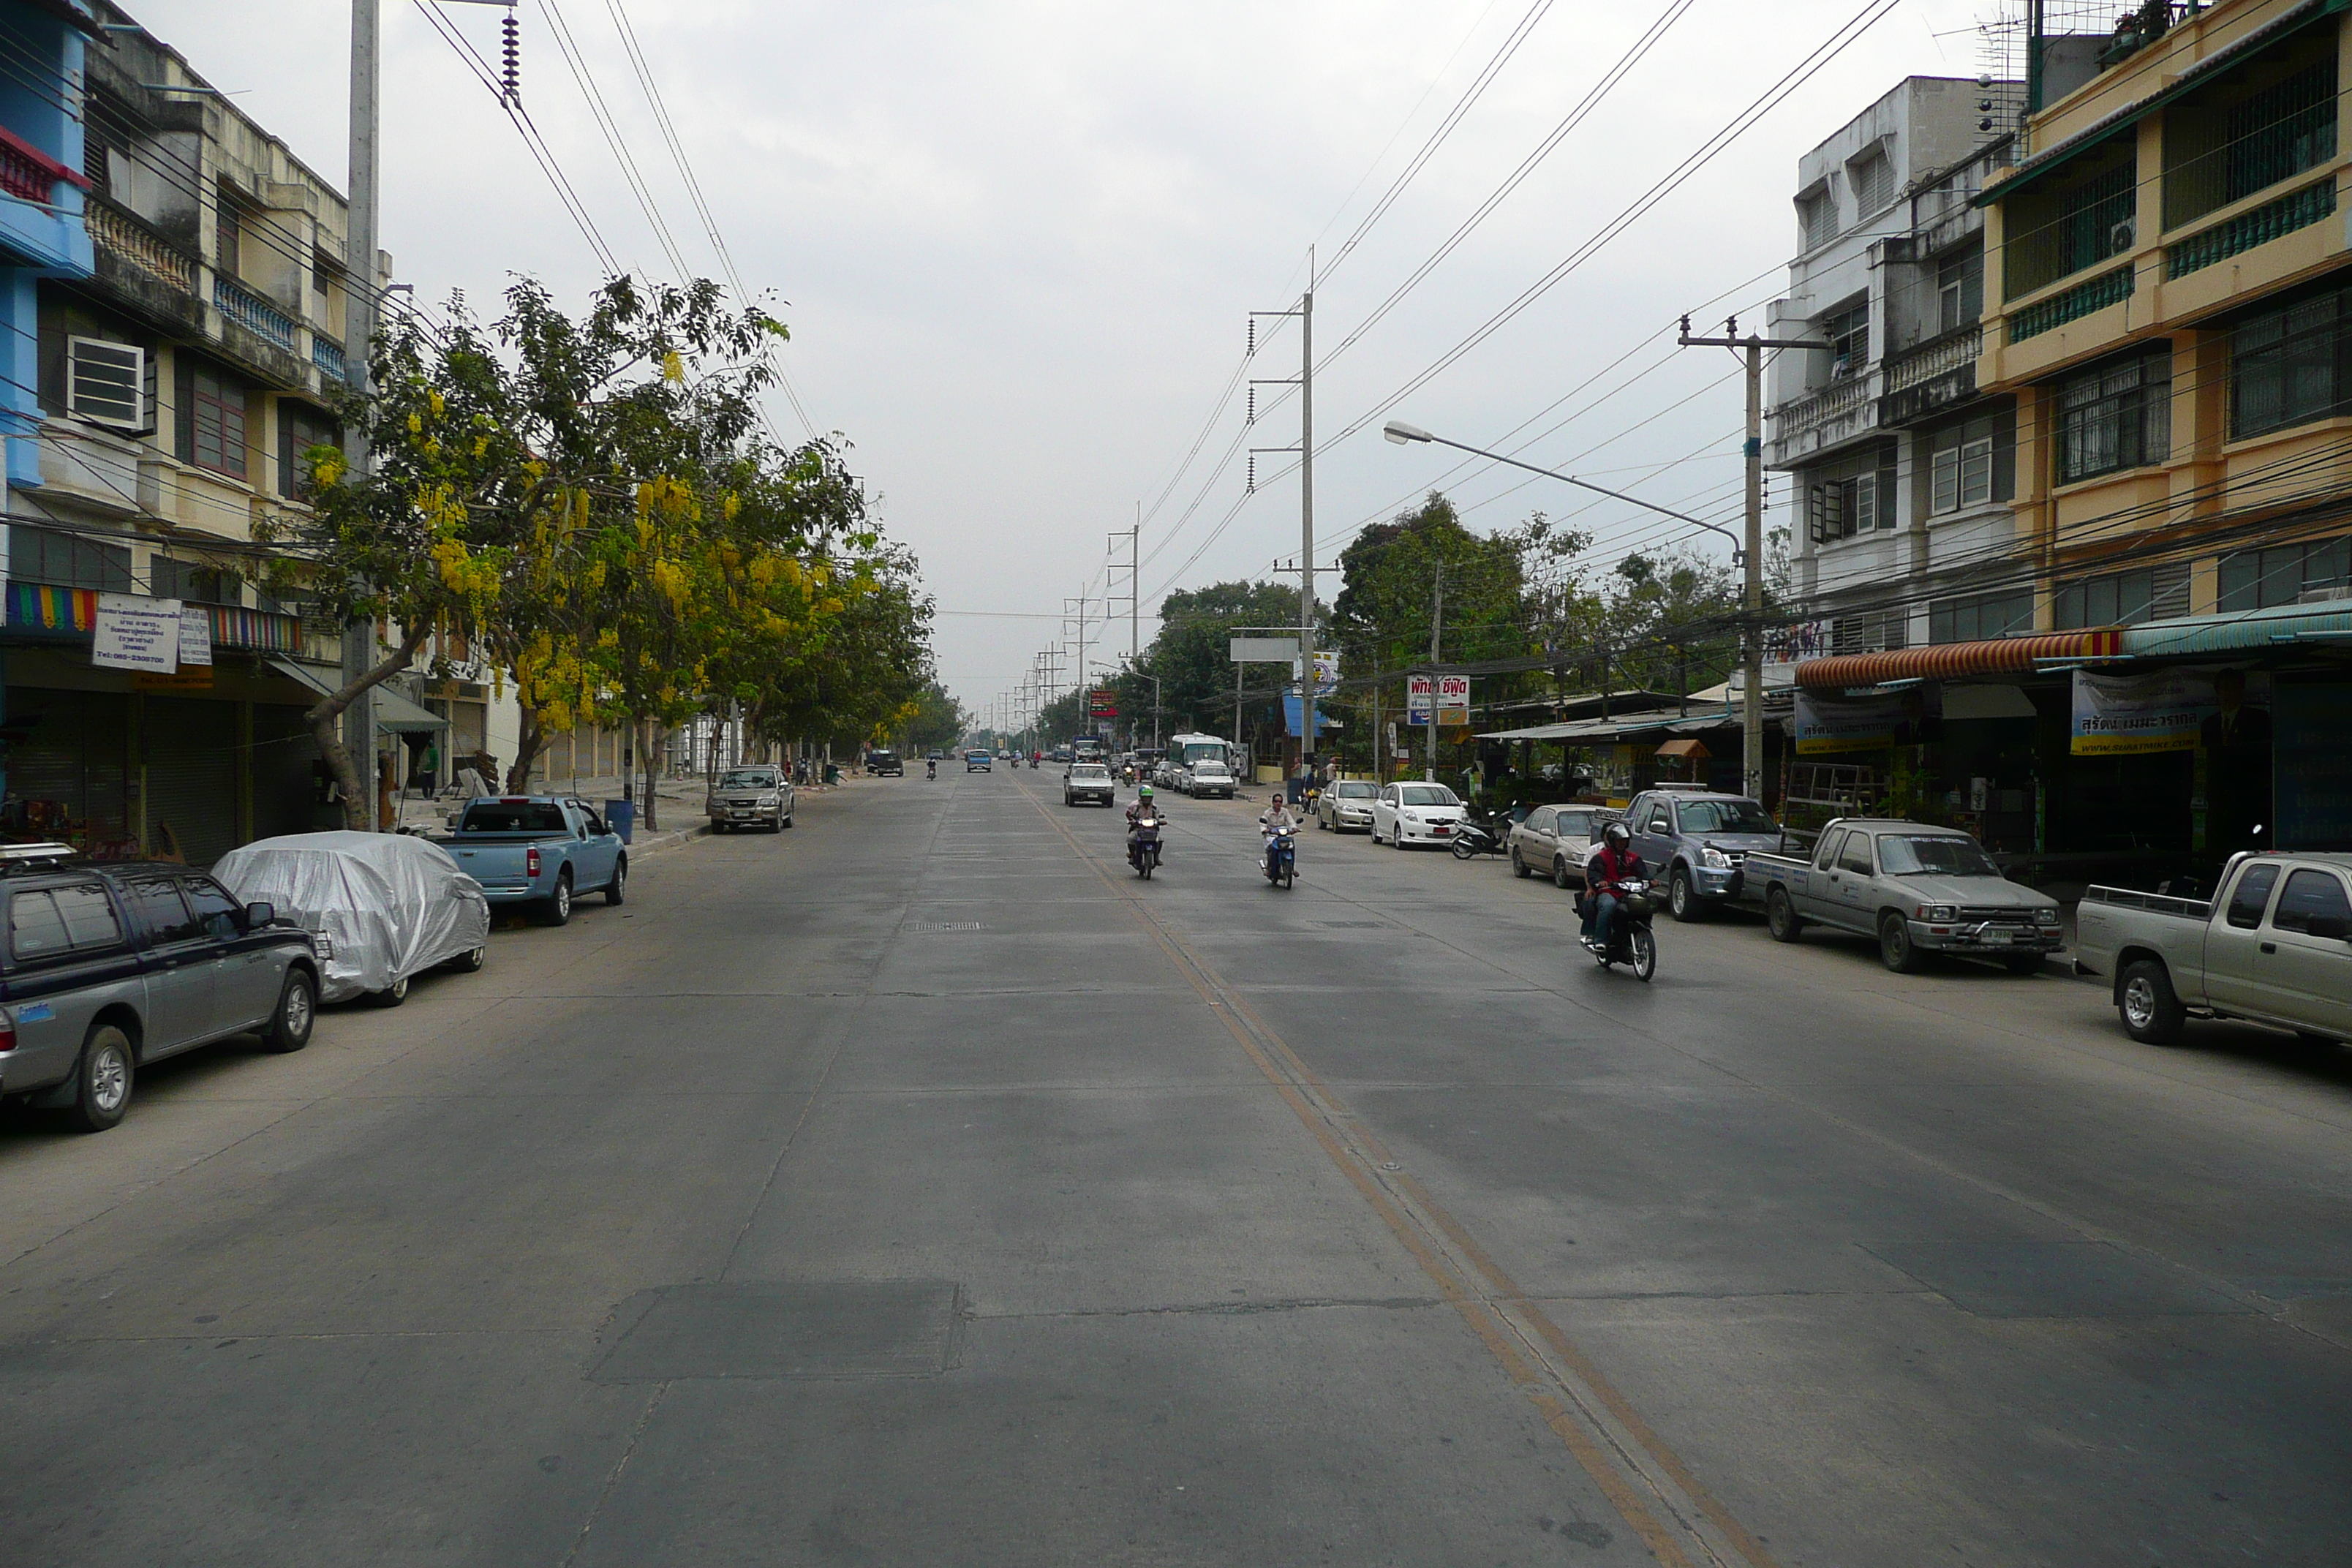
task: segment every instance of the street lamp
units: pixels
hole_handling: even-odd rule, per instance
[[[1384,426],[1384,438],[1395,444],[1433,443],[1448,447],[1605,495],[1723,535],[1733,542],[1733,565],[1747,567],[1749,606],[1742,620],[1745,714],[1743,728],[1743,783],[1761,799],[1763,755],[1761,708],[1761,633],[1758,564],[1738,537],[1720,525],[1512,458],[1440,437],[1402,421],[1391,420]],[[1756,491],[1751,488],[1750,539],[1761,537]],[[1750,461],[1758,449],[1753,403],[1751,399]]]

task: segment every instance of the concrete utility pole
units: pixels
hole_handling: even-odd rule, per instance
[[[1300,441],[1302,528],[1300,571],[1299,649],[1301,678],[1301,768],[1310,773],[1314,765],[1318,731],[1315,699],[1314,568],[1313,556],[1316,548],[1313,479],[1312,390],[1312,317],[1315,275],[1315,250],[1310,246],[1308,276],[1300,308],[1302,350],[1300,379],[1301,411]]]
[[[1444,565],[1442,562],[1437,564],[1433,594],[1433,624],[1429,656],[1432,667],[1432,684],[1426,751],[1425,781],[1434,783],[1438,742],[1438,711],[1435,667],[1441,659]]]
[[[1684,346],[1719,346],[1744,352],[1746,380],[1746,463],[1745,614],[1743,617],[1743,793],[1761,801],[1764,792],[1762,694],[1763,527],[1762,405],[1761,374],[1765,348],[1825,348],[1819,341],[1767,339],[1752,332],[1742,338],[1738,335],[1736,317],[1727,321],[1725,337],[1694,337],[1685,316],[1678,342]]]
[[[345,374],[354,390],[366,391],[369,358],[380,310],[377,274],[380,0],[352,0],[350,86],[350,155],[345,282]],[[373,687],[352,702],[343,713],[343,742],[369,795],[369,823],[380,828]],[[346,684],[362,678],[375,663],[373,622],[362,620],[345,627],[341,653],[341,676]],[[345,437],[355,468],[364,464],[363,437],[354,430]]]

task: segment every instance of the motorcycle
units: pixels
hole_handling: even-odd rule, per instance
[[[1635,880],[1623,883],[1611,942],[1604,947],[1598,940],[1585,938],[1583,944],[1604,971],[1616,963],[1624,963],[1645,984],[1653,978],[1656,964],[1656,951],[1653,925],[1654,904],[1649,880]]]
[[[1456,826],[1451,848],[1454,858],[1466,861],[1482,854],[1503,855],[1507,853],[1511,822],[1506,814],[1488,814],[1467,818]]]
[[[1136,817],[1129,844],[1129,861],[1142,879],[1149,879],[1160,858],[1160,839],[1162,820],[1154,814]]]
[[[1270,883],[1286,889],[1296,881],[1296,829],[1286,828],[1266,837],[1263,865],[1264,872]]]
[[[1036,771],[1039,767],[1039,759],[1034,754],[1029,760],[1029,766],[1032,771]]]
[[[927,780],[936,781],[937,772],[937,764],[935,761],[927,761],[927,770],[926,774]]]

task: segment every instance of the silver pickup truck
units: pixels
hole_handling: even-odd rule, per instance
[[[2216,898],[2209,902],[2095,885],[2078,907],[2077,965],[2110,978],[2122,1025],[2134,1040],[2162,1045],[2179,1038],[2187,1016],[2238,1018],[2294,1031],[2314,1045],[2352,1039],[2352,854],[2247,854],[2234,857],[2224,870]]]
[[[1955,829],[1889,819],[1836,819],[1825,826],[1811,858],[1750,851],[1743,868],[1747,893],[1763,901],[1769,932],[1780,942],[1795,942],[1810,922],[1877,937],[1885,966],[1897,973],[1916,973],[1933,951],[1999,959],[2014,973],[2032,973],[2063,940],[2057,900],[2008,879],[1972,837]]]

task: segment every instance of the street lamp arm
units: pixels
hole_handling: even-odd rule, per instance
[[[1633,504],[1722,535],[1733,544],[1735,565],[1744,559],[1744,549],[1738,537],[1722,526],[1639,498],[1500,454],[1441,437],[1396,421],[1384,433],[1397,442],[1420,441],[1444,445]]]

